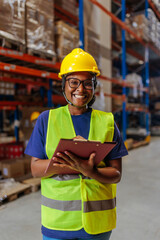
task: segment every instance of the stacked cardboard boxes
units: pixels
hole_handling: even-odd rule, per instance
[[[150,41],[154,43],[159,50],[160,48],[160,23],[155,14],[152,10],[153,9],[148,9],[148,15],[149,23]]]
[[[16,178],[20,177],[24,175],[24,163],[22,161],[12,160],[10,160],[6,161],[8,160],[5,161],[1,163],[2,175],[5,178]]]
[[[134,32],[135,32],[137,36],[141,38],[145,41],[149,41],[148,23],[148,21],[143,13],[141,13],[131,16],[129,16],[127,17],[125,22],[128,27]],[[122,28],[118,25],[116,25],[116,39],[117,41],[121,41],[122,40],[122,36],[121,31],[122,33]],[[126,31],[126,36],[125,34],[126,41],[131,42],[132,42],[136,41],[134,37]]]
[[[8,97],[16,95],[15,94],[15,90],[14,83],[6,82],[1,81],[0,84],[0,93],[1,99],[2,99],[6,100]]]
[[[159,50],[160,48],[160,24],[155,14],[152,10],[153,9],[148,9],[148,20],[145,16],[144,13],[140,12],[135,14],[135,15],[128,16],[126,19],[126,24],[132,31],[136,33],[137,36],[141,38],[145,41],[148,42],[152,42]],[[122,30],[120,26],[116,25],[116,35],[117,41],[121,41],[122,39],[121,30]],[[130,42],[136,41],[135,38],[126,31],[126,40]]]
[[[53,61],[55,56],[54,33],[54,9],[53,0],[46,0],[44,4],[44,0],[27,0],[26,5],[26,42],[27,48],[29,52],[33,52],[41,54],[45,54],[46,56],[53,57]]]
[[[149,38],[151,42],[156,43],[157,31],[157,19],[154,12],[153,13],[152,9],[148,9],[148,17],[149,21],[148,28],[149,34]]]
[[[79,47],[79,31],[67,24],[60,20],[55,23],[55,38],[56,48],[58,60],[62,60],[67,54],[71,52],[73,48]]]
[[[0,8],[1,12],[0,17],[0,37],[10,40],[14,43],[21,44],[25,44],[25,0],[17,0],[11,1],[1,0],[0,3]]]
[[[149,84],[150,96],[152,96],[159,97],[160,95],[160,83],[159,85],[160,81],[160,77],[153,77],[155,78],[150,78],[150,86]]]
[[[0,169],[1,173],[4,178],[14,178],[16,179],[25,175],[29,174],[31,171],[30,165],[31,163],[31,158],[29,157],[25,157],[27,158],[12,159],[8,159],[1,161],[0,162]]]
[[[101,49],[99,35],[94,32],[87,27],[85,29],[85,50],[91,54],[95,59],[98,65],[99,67],[100,65],[100,63]]]
[[[133,16],[131,19],[131,23],[132,29],[137,35],[139,37],[146,41],[150,40],[149,39],[148,25],[148,21],[143,13],[142,14],[138,14]]]

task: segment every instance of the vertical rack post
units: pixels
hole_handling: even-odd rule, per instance
[[[49,83],[48,96],[48,107],[52,107],[53,106],[52,101],[52,79],[49,79]]]
[[[126,77],[126,46],[125,35],[125,31],[126,30],[122,29],[122,80],[125,81]],[[124,97],[122,108],[122,121],[123,137],[124,142],[126,139],[126,102]],[[126,8],[125,4],[125,0],[122,0],[122,9],[121,18],[123,22],[125,22]],[[126,87],[123,86],[123,95],[126,96]]]
[[[43,103],[44,105],[44,94],[45,96],[44,91],[44,87],[42,85],[40,88],[40,94],[42,98]]]
[[[83,15],[83,0],[79,0],[79,30],[80,44],[80,48],[84,49],[84,30]]]
[[[145,87],[148,88],[149,86],[149,50],[148,46],[145,46]],[[149,135],[149,114],[147,111],[146,116],[146,127],[147,135]],[[145,17],[148,18],[148,9],[149,3],[148,5],[148,0],[145,0]],[[149,106],[149,95],[146,91],[145,96],[145,104],[148,109]]]

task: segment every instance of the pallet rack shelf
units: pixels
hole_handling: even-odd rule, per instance
[[[23,75],[35,77],[37,77],[49,79],[59,80],[58,75],[55,73],[53,73],[45,71],[29,68],[16,65],[12,64],[4,63],[5,62],[0,62],[0,71],[5,72],[13,73]]]
[[[44,96],[43,102],[36,103],[36,105],[43,106],[44,102],[49,107],[53,106],[53,102],[56,104],[65,104],[65,100],[63,96],[59,95],[52,95],[52,81],[62,81],[58,78],[58,74],[60,67],[60,62],[55,62],[54,60],[47,58],[46,59],[21,52],[10,49],[5,48],[1,46],[0,49],[0,70],[1,74],[0,78],[0,82],[6,82],[24,85],[31,85],[38,86],[47,90],[47,97]],[[75,16],[68,11],[63,9],[59,6],[55,4],[54,8],[55,16],[60,18],[69,23],[76,26],[78,25],[78,17]],[[17,107],[28,106],[33,106],[33,103],[29,102],[19,101],[0,101],[0,110],[15,110],[15,121],[17,118]],[[16,130],[16,139],[18,139],[18,133]],[[3,73],[11,74],[8,76],[3,75]],[[25,76],[25,79],[22,78]],[[35,80],[38,78],[38,81]]]
[[[119,85],[123,87],[135,88],[135,85],[130,83],[121,81],[117,79],[106,77],[101,75],[100,77],[99,75],[99,78],[105,80]],[[149,91],[148,88],[144,87],[138,87],[138,89],[144,92],[148,92]]]
[[[60,67],[60,63],[58,62],[54,63],[50,60],[49,60],[34,56],[21,52],[19,52],[14,50],[8,49],[1,47],[0,48],[0,57],[1,61],[7,61],[8,58],[8,61],[11,61],[12,58],[15,62],[15,60],[19,60],[24,64],[26,65],[30,63],[29,67],[30,65],[32,68],[32,64],[38,68],[39,64],[40,66],[41,64],[42,68],[48,67],[50,70],[51,71],[58,71]],[[20,63],[19,61],[18,63]]]
[[[55,15],[56,16],[61,19],[67,22],[68,22],[73,25],[77,26],[78,24],[79,18],[76,16],[72,14],[66,10],[62,8],[56,4],[54,5]]]
[[[51,96],[51,79],[59,80],[57,74],[60,67],[60,63],[53,63],[52,61],[48,60],[22,53],[12,50],[0,47],[0,60],[5,61],[9,58],[10,59],[15,59],[22,62],[22,64],[28,64],[27,67],[20,66],[8,63],[0,62],[0,70],[4,72],[8,72],[17,74],[30,76],[35,77],[39,77],[47,80],[47,83],[42,82],[34,82],[36,86],[42,86],[47,88],[49,92],[50,104],[53,100],[62,102],[63,97],[59,96]],[[148,59],[146,62],[146,57],[141,55],[132,49],[125,46],[125,31],[131,34],[139,43],[143,45],[147,53],[149,48],[158,55],[160,56],[160,51],[154,46],[150,43],[147,43],[142,39],[125,24],[125,0],[119,1],[115,0],[119,5],[121,4],[123,11],[123,19],[121,20],[112,13],[105,8],[98,1],[94,0],[88,0],[99,8],[104,12],[111,18],[113,22],[120,25],[122,29],[123,39],[123,43],[121,47],[118,43],[112,41],[112,46],[116,49],[122,51],[124,57],[123,60],[123,81],[122,83],[116,79],[112,79],[105,76],[100,76],[101,79],[115,83],[121,85],[123,89],[123,93],[121,97],[123,99],[123,135],[124,141],[126,138],[126,113],[129,109],[126,108],[126,87],[133,88],[135,85],[127,83],[125,81],[126,72],[125,59],[126,52],[131,55],[142,61],[146,63],[146,86],[142,90],[146,95],[146,104],[148,107],[148,94],[149,74]],[[72,24],[77,26],[79,21],[80,43],[80,47],[84,49],[84,42],[83,19],[83,0],[79,0],[79,19],[65,10],[56,5],[55,6],[55,14],[62,19]],[[0,81],[6,81],[23,84],[29,84],[33,83],[32,81],[28,80],[22,80],[18,78],[13,78],[13,82],[10,78],[4,78],[3,75],[0,79]],[[148,3],[156,13],[157,17],[159,13],[151,0],[145,0],[146,6],[146,17],[147,15]],[[110,94],[104,93],[104,97],[119,98],[121,96],[114,94]],[[6,102],[4,107],[12,109],[16,106],[10,103],[11,102]],[[148,118],[148,113],[145,109],[141,108],[133,109],[131,110],[135,111],[142,111],[147,113],[147,118]],[[149,124],[147,119],[147,125],[146,128],[149,135],[149,130],[148,126]],[[41,66],[43,70],[38,70],[39,66]],[[17,102],[18,106],[21,102]],[[0,105],[0,109],[2,109],[2,105]],[[34,66],[35,69],[31,68]]]
[[[132,109],[127,109],[125,99],[123,102],[123,109],[122,113],[123,123],[123,137],[125,141],[126,139],[126,112],[131,110],[136,111],[145,112],[146,116],[146,128],[148,136],[150,135],[149,128],[149,112],[148,114],[149,98],[148,92],[149,84],[149,49],[151,49],[156,55],[160,56],[160,50],[151,43],[146,42],[141,38],[134,32],[125,24],[126,6],[125,0],[119,1],[115,0],[118,5],[122,7],[122,18],[121,20],[112,13],[96,0],[90,0],[90,1],[110,17],[114,23],[119,25],[122,29],[122,46],[118,46],[120,45],[113,41],[112,40],[112,45],[116,50],[121,51],[122,51],[122,59],[123,59],[122,63],[123,93],[122,95],[126,96],[126,87],[134,87],[126,84],[125,80],[126,76],[126,53],[130,54],[131,55],[144,62],[145,64],[145,87],[143,88],[143,92],[145,92],[145,105],[147,109],[142,108]],[[142,56],[138,53],[129,48],[126,48],[125,37],[125,31],[126,31],[135,38],[135,40],[139,42],[140,44],[144,46],[145,52],[145,56]],[[145,15],[148,19],[148,4],[151,4],[150,5],[155,12],[158,17],[159,17],[159,13],[151,0],[145,0]],[[106,80],[114,82],[117,84],[119,84],[116,79],[108,79],[106,76]]]

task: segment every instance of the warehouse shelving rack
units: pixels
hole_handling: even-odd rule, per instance
[[[149,105],[149,93],[148,95],[149,87],[149,48],[158,55],[160,56],[160,50],[156,48],[153,44],[149,43],[147,43],[142,39],[125,24],[126,6],[125,0],[120,1],[114,0],[115,1],[122,6],[122,18],[121,20],[112,13],[96,0],[88,0],[95,5],[110,17],[114,23],[119,25],[122,29],[122,46],[120,46],[116,43],[112,41],[112,46],[117,49],[122,50],[122,73],[123,83],[118,83],[116,79],[110,79],[107,77],[101,76],[101,78],[108,81],[115,82],[123,87],[123,92],[122,96],[123,102],[122,116],[123,130],[123,139],[126,140],[126,130],[127,126],[126,117],[126,112],[129,110],[134,111],[145,112],[146,118],[146,126],[147,134],[146,141],[150,141],[149,122],[149,113],[148,109]],[[140,60],[144,61],[145,63],[145,88],[142,89],[145,94],[145,103],[146,107],[145,109],[141,108],[129,109],[126,108],[126,87],[134,87],[132,86],[127,86],[125,82],[126,72],[126,52]],[[137,41],[145,47],[145,56],[142,56],[131,49],[126,49],[125,38],[125,31],[126,31],[134,37]],[[151,4],[150,5],[155,12],[156,10],[156,15],[159,16],[159,13],[151,0],[145,0],[145,16],[148,17],[147,8],[148,10],[148,4]],[[119,96],[117,96],[113,94],[109,96],[117,98]],[[80,24],[82,30],[83,23],[80,18],[81,23]],[[83,37],[79,40],[83,42]],[[81,2],[81,8],[84,6]],[[80,0],[80,2],[84,1]],[[80,10],[82,13],[82,9]]]
[[[36,104],[37,106],[41,106],[45,103],[49,106],[47,107],[51,107],[53,106],[53,102],[58,103],[56,104],[61,103],[63,104],[65,102],[63,97],[61,96],[52,96],[52,80],[60,81],[56,72],[57,72],[60,66],[60,63],[53,64],[52,62],[47,60],[25,54],[7,49],[5,49],[1,47],[0,50],[0,55],[3,56],[4,61],[7,57],[7,61],[11,59],[18,60],[19,60],[19,64],[26,65],[37,66],[38,69],[39,66],[46,68],[46,67],[55,72],[51,72],[28,67],[21,66],[13,64],[6,63],[4,62],[0,62],[0,72],[5,72],[14,74],[19,76],[17,78],[15,77],[10,77],[0,76],[0,81],[7,82],[16,83],[26,85],[30,84],[32,85],[41,87],[43,93],[43,88],[46,88],[48,92],[48,98],[43,100],[42,102],[37,102]],[[19,101],[1,101],[0,104],[0,110],[14,110],[15,112],[15,123],[18,119],[18,115],[17,108],[19,106],[33,106],[33,102]],[[41,81],[27,80],[28,79],[23,80],[23,76],[27,77],[37,77],[41,79]],[[19,138],[18,133],[17,126],[15,126],[15,134],[17,142]]]
[[[30,84],[32,85],[41,87],[42,96],[44,93],[44,88],[47,89],[47,98],[44,98],[42,102],[37,102],[36,105],[39,106],[47,105],[47,106],[52,108],[53,104],[59,104],[64,105],[66,102],[63,96],[59,95],[52,95],[52,80],[61,81],[58,77],[58,72],[60,68],[60,63],[58,62],[55,63],[50,60],[34,56],[21,52],[10,49],[7,49],[3,47],[0,47],[0,72],[5,72],[17,75],[19,77],[10,77],[0,76],[0,82],[6,82],[15,83],[26,85]],[[15,122],[18,120],[18,108],[22,108],[24,106],[31,106],[35,105],[31,102],[21,101],[0,101],[0,110],[14,110]],[[72,14],[58,6],[59,5],[54,5],[55,15],[61,19],[73,25],[78,26],[78,18]],[[37,77],[41,79],[41,81],[33,81],[29,79],[23,79],[23,76],[27,77]],[[20,140],[19,139],[18,132],[18,128],[19,127],[15,126],[15,133],[16,141]]]
[[[57,73],[61,63],[53,63],[48,60],[22,53],[0,47],[0,56],[3,62],[0,63],[0,67],[1,71],[13,72],[17,74],[21,74],[33,76],[37,76],[42,78],[42,82],[33,82],[39,86],[46,87],[48,91],[48,106],[51,106],[53,100],[57,102],[64,102],[63,97],[59,96],[51,96],[51,87],[52,79],[59,80],[56,73]],[[114,0],[123,5],[123,19],[121,20],[101,5],[98,1],[94,0],[88,0],[98,7],[110,17],[111,17],[112,21],[121,26],[123,34],[123,42],[122,46],[113,41],[112,40],[112,45],[115,49],[120,50],[124,54],[123,63],[123,82],[118,81],[117,79],[109,78],[106,76],[100,76],[101,79],[115,83],[120,84],[123,88],[123,93],[121,97],[115,94],[110,94],[104,93],[105,97],[117,98],[121,98],[123,101],[123,137],[126,141],[126,113],[128,110],[135,111],[145,111],[141,108],[137,109],[126,109],[126,96],[125,87],[134,87],[134,85],[129,84],[125,82],[125,58],[126,52],[140,60],[145,61],[146,67],[146,86],[142,90],[146,95],[146,102],[147,108],[149,103],[148,100],[149,70],[148,61],[146,61],[147,53],[145,57],[136,52],[129,48],[126,48],[125,43],[125,30],[129,33],[140,43],[147,49],[149,48],[157,54],[160,55],[160,51],[153,46],[152,44],[144,42],[143,39],[139,38],[133,31],[128,28],[124,22],[125,14],[125,0],[120,1]],[[77,25],[78,19],[74,16],[66,11],[65,11],[58,6],[55,6],[55,12],[59,17],[68,22],[72,24]],[[79,20],[80,42],[80,47],[84,49],[84,43],[83,20],[83,0],[79,0]],[[0,109],[15,109],[19,105],[29,105],[32,103],[22,102],[12,102],[6,101],[0,104]],[[32,82],[28,81],[21,80],[18,78],[6,79],[1,76],[0,81],[6,80],[7,81],[11,81],[15,83],[29,84]],[[147,14],[148,3],[156,13],[159,17],[159,13],[151,0],[145,0],[146,4],[146,16]],[[12,64],[4,63],[6,58],[17,60],[22,66]],[[148,109],[145,109],[146,117],[146,127],[149,137]],[[48,81],[45,84],[43,81],[44,79]],[[23,67],[24,63],[28,67]],[[35,67],[33,69],[29,67]],[[148,51],[146,49],[146,54]]]

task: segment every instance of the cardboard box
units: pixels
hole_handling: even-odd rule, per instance
[[[24,161],[20,161],[13,159],[15,160],[9,160],[2,163],[2,174],[4,178],[16,178],[20,177],[24,175]]]
[[[155,105],[155,110],[160,110],[160,102],[156,102]]]
[[[59,60],[61,61],[63,58],[75,48],[79,47],[79,31],[67,24],[62,21],[57,21],[55,24],[55,39],[56,51],[58,59]]]
[[[1,12],[0,17],[0,36],[13,41],[13,43],[18,43],[25,44],[25,0],[17,0],[11,1],[1,0],[0,3],[0,8]]]
[[[96,61],[96,62],[100,68],[100,58],[102,54],[101,53],[100,36],[93,31],[87,27],[85,27],[85,51],[86,51],[92,55]]]
[[[134,33],[136,33],[137,36],[141,38],[145,41],[149,41],[149,28],[148,21],[143,13],[139,13],[139,14],[134,15],[127,18],[126,17],[125,23],[129,29],[130,28]],[[122,40],[122,28],[118,25],[116,25],[116,39],[118,42]],[[135,42],[136,40],[133,36],[126,31],[125,33],[125,37],[126,41],[131,42]]]
[[[29,53],[39,54],[42,57],[48,57],[52,58],[52,61],[55,61],[55,52],[54,31],[54,13],[53,0],[46,0],[44,5],[44,1],[40,0],[27,0],[26,5],[26,38],[27,48]]]

